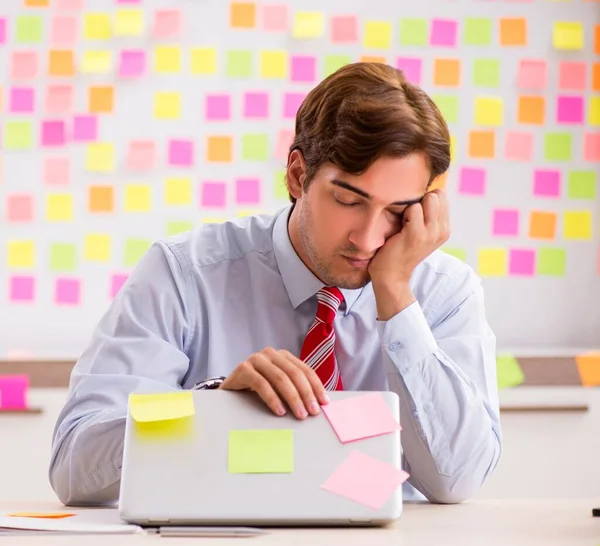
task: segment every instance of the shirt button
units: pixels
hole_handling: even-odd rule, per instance
[[[393,343],[389,344],[389,349],[393,351],[395,351],[401,348],[402,348],[402,344],[399,342],[391,342]]]

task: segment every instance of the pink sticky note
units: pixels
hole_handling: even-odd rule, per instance
[[[211,182],[207,181],[202,184],[201,193],[201,206],[208,207],[225,207],[226,201],[226,184],[223,182]]]
[[[73,140],[77,142],[87,142],[97,140],[97,117],[92,115],[79,115],[73,117]]]
[[[462,167],[459,174],[459,193],[471,195],[482,195],[485,193],[486,179],[486,174],[484,169],[478,168]]]
[[[128,278],[128,274],[115,274],[111,276],[110,289],[110,299],[114,299]]]
[[[37,51],[16,51],[12,53],[11,60],[11,77],[16,80],[25,80],[34,79],[38,72],[39,64]]]
[[[82,9],[84,0],[57,0],[57,9],[61,10],[70,11],[77,11]]]
[[[47,86],[45,98],[45,108],[48,113],[57,114],[66,114],[72,111],[73,103],[73,86],[69,85],[54,85],[52,84]]]
[[[70,162],[68,158],[64,157],[53,157],[49,158],[46,158],[44,164],[44,183],[51,186],[62,186],[69,185],[70,181]]]
[[[334,43],[356,43],[358,40],[358,24],[357,17],[353,15],[346,15],[344,16],[332,16],[330,20],[331,30],[331,41]]]
[[[514,236],[518,235],[519,229],[519,210],[515,209],[497,209],[493,211],[493,235],[498,236]]]
[[[580,96],[559,96],[557,99],[557,123],[578,124],[583,123],[584,119],[584,99]]]
[[[117,4],[137,4],[141,3],[141,0],[116,0]]]
[[[75,43],[77,39],[77,19],[75,16],[65,15],[57,15],[52,18],[50,33],[50,41],[52,45],[59,46],[70,45]]]
[[[600,162],[600,132],[595,133],[585,133],[584,138],[584,160],[592,162]]]
[[[281,159],[287,159],[289,152],[290,147],[293,141],[295,134],[294,130],[284,130],[279,131],[277,136],[275,152],[274,154],[276,158]]]
[[[155,12],[152,30],[152,37],[164,39],[176,38],[180,35],[182,23],[181,12],[180,10],[173,9],[169,10],[158,10]]]
[[[255,205],[260,203],[260,180],[252,178],[253,179],[236,179],[236,202],[240,205]]]
[[[15,87],[11,89],[10,94],[9,110],[13,113],[30,113],[34,112],[35,92],[33,88]]]
[[[125,50],[120,52],[118,74],[122,78],[133,78],[142,77],[146,70],[146,52],[142,50]]]
[[[283,106],[283,118],[295,118],[298,110],[306,96],[306,93],[285,93],[284,97]]]
[[[55,285],[55,301],[57,304],[76,305],[80,303],[80,294],[81,288],[79,280],[70,278],[57,278]]]
[[[291,80],[297,82],[314,82],[316,75],[316,60],[314,56],[300,56],[296,55],[292,56],[291,65]]]
[[[546,87],[547,83],[547,63],[543,60],[524,59],[519,62],[518,79],[518,86],[524,89],[542,89]]]
[[[397,68],[401,70],[404,74],[407,80],[415,84],[420,84],[422,75],[422,60],[418,58],[404,57],[398,57],[396,64]]]
[[[212,121],[217,121],[228,120],[230,117],[230,95],[206,95],[206,119]]]
[[[33,219],[33,197],[29,194],[13,194],[6,197],[6,215],[9,222],[31,222]]]
[[[182,140],[174,139],[169,141],[168,158],[168,163],[173,166],[188,167],[192,166],[194,161],[194,142],[190,140]]]
[[[587,86],[587,67],[585,62],[570,62],[564,61],[559,64],[559,88],[565,90],[585,90]]]
[[[535,271],[535,250],[523,249],[511,249],[509,256],[509,275],[528,276],[533,276]]]
[[[533,134],[524,132],[514,131],[509,131],[506,133],[505,148],[505,155],[506,159],[521,161],[530,161],[533,154]]]
[[[147,171],[153,169],[156,164],[156,147],[153,141],[131,141],[129,145],[127,157],[127,168],[133,171]]]
[[[41,128],[41,145],[46,147],[55,146],[61,146],[65,144],[66,138],[65,124],[63,121],[55,120],[48,121],[43,121]]]
[[[29,386],[29,376],[22,374],[14,375],[0,375],[0,408],[5,409],[23,409],[27,407],[27,393]]]
[[[13,276],[10,278],[9,289],[9,299],[14,302],[30,302],[34,300],[35,296],[35,278],[28,276]]]
[[[352,450],[348,456],[334,471],[321,486],[325,490],[349,499],[375,510],[380,509],[393,495],[396,491],[408,478],[409,474],[402,470],[398,469],[386,462],[363,453],[357,450]]]
[[[323,405],[322,409],[339,439],[342,443],[346,443],[362,439],[390,433],[401,430],[399,425],[383,397],[380,393],[368,393],[355,396]]]
[[[2,17],[1,19],[0,17],[0,45],[4,44],[6,42],[7,30],[6,18]]]
[[[456,47],[457,31],[457,23],[455,20],[439,19],[433,19],[431,23],[430,40],[430,45],[435,46]]]
[[[244,105],[243,107],[244,117],[249,118],[267,118],[269,115],[269,95],[265,92],[247,92],[244,96]]]
[[[273,5],[261,5],[262,27],[264,31],[271,32],[285,32],[288,28],[288,6],[275,4]]]
[[[536,170],[534,173],[534,187],[533,192],[535,196],[542,197],[560,197],[560,171],[556,170]]]

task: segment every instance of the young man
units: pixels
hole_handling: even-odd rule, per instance
[[[118,499],[127,402],[129,393],[196,388],[253,389],[277,415],[290,410],[298,419],[311,418],[327,400],[327,390],[394,390],[400,395],[404,467],[410,474],[404,498],[424,498],[440,503],[456,503],[475,493],[494,469],[502,451],[495,369],[495,339],[486,321],[481,283],[469,267],[438,249],[449,237],[448,203],[443,191],[427,191],[434,179],[449,168],[449,132],[437,108],[423,91],[407,82],[400,71],[381,64],[359,63],[343,67],[312,90],[297,113],[295,138],[288,157],[287,184],[292,204],[275,214],[210,225],[156,243],[141,260],[99,324],[90,343],[73,370],[69,394],[55,430],[49,480],[61,501],[68,505],[110,503]]]

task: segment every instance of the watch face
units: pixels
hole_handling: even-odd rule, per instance
[[[220,376],[219,378],[215,378],[207,379],[196,384],[194,387],[195,390],[199,390],[214,389],[218,388],[223,382],[225,378]]]

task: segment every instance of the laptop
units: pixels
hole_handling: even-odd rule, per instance
[[[398,394],[391,392],[336,391],[328,393],[331,403],[318,415],[299,420],[289,412],[283,417],[276,416],[253,391],[186,390],[173,393],[135,394],[130,396],[126,424],[119,505],[120,516],[125,521],[146,527],[189,526],[382,526],[399,519],[402,512],[402,483],[408,476],[401,468],[401,454]]]

